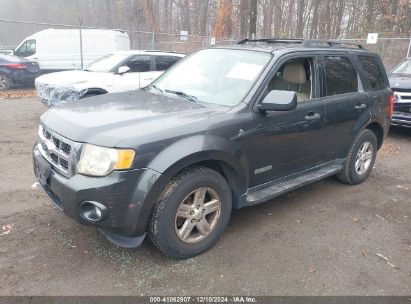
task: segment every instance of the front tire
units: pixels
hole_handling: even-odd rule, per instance
[[[340,180],[348,184],[354,185],[359,184],[366,180],[369,176],[371,172],[374,165],[378,149],[377,144],[377,140],[375,134],[370,130],[366,129],[361,132],[356,138],[351,148],[342,170],[337,176]]]
[[[185,170],[174,178],[172,180],[166,188],[160,199],[156,204],[149,223],[149,236],[153,244],[160,250],[167,255],[179,259],[192,257],[201,253],[212,247],[220,238],[228,224],[231,213],[232,205],[232,201],[231,190],[225,179],[217,172],[208,168],[202,167],[193,167]]]

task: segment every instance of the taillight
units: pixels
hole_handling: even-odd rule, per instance
[[[390,94],[390,106],[389,113],[389,117],[392,117],[394,110],[394,102],[395,98],[393,93],[391,96]]]
[[[2,65],[13,69],[26,69],[27,67],[27,65],[26,64],[18,63],[12,63],[8,64],[6,64]]]

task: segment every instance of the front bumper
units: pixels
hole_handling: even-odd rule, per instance
[[[147,202],[147,196],[153,184],[160,176],[160,174],[149,169],[120,171],[115,171],[105,177],[89,177],[77,174],[69,178],[67,178],[52,170],[48,161],[43,157],[38,149],[37,144],[33,148],[33,166],[36,177],[41,186],[54,204],[68,216],[79,223],[99,228],[109,240],[118,245],[125,247],[137,247],[143,240],[146,232],[145,225],[140,221],[146,221],[148,217],[147,211],[151,208],[144,208],[144,204],[150,204],[153,202]],[[103,220],[97,223],[88,221],[80,215],[80,204],[85,201],[92,201],[101,203],[107,208],[108,212],[107,217]]]
[[[72,87],[67,87],[53,86],[36,82],[35,84],[38,96],[41,102],[42,102],[49,106],[53,106],[64,103],[76,101],[80,100],[88,92],[85,90],[79,91]]]
[[[391,120],[391,124],[394,126],[409,127],[411,128],[411,113],[401,112],[394,112],[394,113]]]

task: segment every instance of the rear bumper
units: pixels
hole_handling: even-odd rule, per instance
[[[146,224],[152,202],[147,197],[154,182],[159,178],[160,174],[149,169],[121,171],[115,171],[105,177],[95,178],[77,174],[69,179],[46,167],[50,165],[40,153],[36,144],[33,148],[33,162],[35,174],[41,186],[53,203],[69,217],[79,223],[98,228],[111,242],[124,247],[136,247],[144,240]],[[80,204],[86,201],[98,202],[108,208],[107,216],[100,222],[89,222],[81,216]],[[43,172],[48,172],[46,178]]]

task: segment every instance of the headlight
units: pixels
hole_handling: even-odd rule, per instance
[[[399,101],[399,97],[398,94],[394,93],[394,102],[398,102]]]
[[[118,149],[102,147],[88,144],[85,144],[81,154],[80,160],[77,166],[78,173],[85,175],[94,176],[105,176],[114,170],[119,170],[130,169],[133,163],[135,155],[135,151],[131,149]]]

